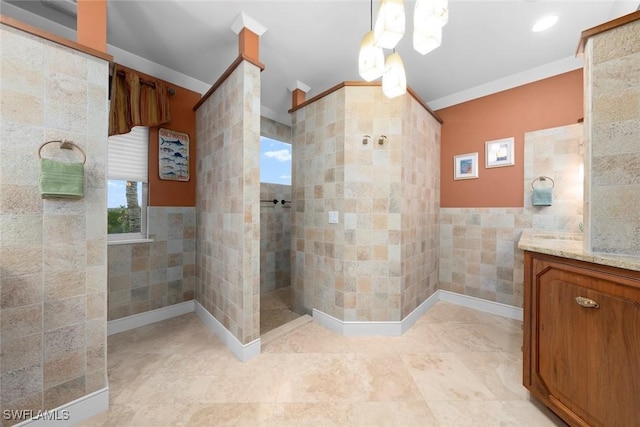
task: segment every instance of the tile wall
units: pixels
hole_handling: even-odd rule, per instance
[[[196,110],[197,165],[196,170],[196,300],[242,343],[246,344],[259,337],[260,259],[260,178],[259,174],[260,142],[260,69],[244,60],[230,75]]]
[[[344,304],[355,307],[355,299],[344,302],[344,291],[355,292],[355,283],[345,284],[343,264],[346,218],[342,215],[338,224],[326,225],[328,210],[344,211],[344,165],[345,161],[344,142],[344,116],[345,90],[338,90],[299,110],[292,114],[292,199],[293,203],[291,223],[292,243],[292,298],[293,312],[310,314],[312,309],[316,308],[337,318],[344,318]]]
[[[523,230],[529,229],[580,233],[582,220],[582,201],[583,183],[580,167],[583,163],[583,124],[576,124],[526,133],[524,139],[525,161],[524,208],[442,208],[440,223],[440,257],[439,288],[445,290],[519,307],[523,301],[523,252],[517,248],[517,242]],[[548,207],[532,206],[531,197],[533,179],[540,176],[549,176],[555,181],[553,205]],[[538,182],[535,186],[551,184],[548,179],[545,183]]]
[[[107,298],[106,193],[106,167],[108,62],[0,24],[1,51],[0,72],[0,116],[2,131],[0,142],[0,291],[1,348],[0,405],[3,410],[34,410],[52,409],[106,387],[106,302]],[[84,199],[79,200],[41,199],[39,191],[39,172],[38,149],[43,142],[64,138],[71,140],[86,152]],[[43,157],[80,161],[78,151],[59,150],[54,143],[42,149]],[[19,420],[3,420],[1,425],[11,425]]]
[[[640,166],[640,44],[637,39],[640,32],[640,19],[596,35],[589,39],[585,51],[585,119],[587,147],[585,158],[586,193],[585,200],[586,250],[633,255],[640,255]]]
[[[292,259],[292,276],[294,291],[294,310],[307,313],[313,308],[344,321],[398,321],[436,289],[438,215],[437,194],[439,171],[439,124],[409,96],[388,100],[378,87],[346,86],[293,113],[293,206],[292,233],[295,253]],[[338,224],[328,224],[328,211],[338,211]],[[368,144],[362,144],[364,134],[372,137]],[[384,144],[377,144],[380,135],[386,135]]]
[[[402,162],[401,177],[401,227],[402,293],[401,297],[402,319],[407,316],[438,289],[440,200],[440,136],[441,126],[432,115],[411,97],[407,97],[402,123],[403,135],[401,142]]]
[[[150,243],[120,244],[108,246],[108,320],[113,320],[194,299],[195,287],[195,207],[148,207],[148,222]]]
[[[260,209],[260,294],[291,285],[291,203],[287,203],[283,205],[281,200],[291,201],[291,186],[263,182],[260,186],[260,200],[278,200],[277,204],[270,202],[261,202]]]
[[[343,204],[340,213],[344,215],[344,238],[342,259],[336,259],[338,265],[342,264],[344,277],[344,289],[337,289],[337,296],[344,300],[344,321],[401,321],[401,299],[403,291],[402,258],[402,209],[403,195],[402,178],[403,152],[406,147],[402,123],[407,96],[390,100],[385,98],[380,87],[345,87],[345,115],[336,117],[344,120],[342,147],[344,151],[344,179],[340,182],[344,187]],[[364,145],[361,140],[365,134],[372,137],[369,143]],[[387,136],[382,145],[377,142],[381,135]]]
[[[290,126],[280,123],[266,117],[261,116],[260,130],[260,134],[263,136],[290,144],[292,139],[291,128]]]

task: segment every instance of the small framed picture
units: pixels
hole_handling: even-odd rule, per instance
[[[189,181],[190,177],[189,162],[189,134],[162,128],[159,131],[159,178],[162,180]]]
[[[454,180],[471,179],[478,178],[478,152],[458,155],[454,156]]]
[[[515,164],[514,151],[514,137],[490,141],[485,142],[486,168],[502,167],[507,166],[512,166]]]

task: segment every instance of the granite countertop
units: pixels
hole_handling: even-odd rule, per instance
[[[640,257],[614,254],[589,252],[583,248],[583,239],[581,233],[546,232],[533,231],[524,231],[518,242],[518,248],[524,250],[552,255],[604,265],[616,267],[636,271],[640,271]]]

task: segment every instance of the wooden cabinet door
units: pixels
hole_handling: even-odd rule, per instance
[[[591,271],[562,264],[534,259],[535,282],[533,292],[536,322],[531,332],[533,336],[532,385],[552,403],[572,416],[571,424],[595,426],[640,426],[640,305],[637,301],[639,288],[621,286],[614,278]],[[590,301],[597,303],[597,307],[588,307]],[[575,298],[583,298],[581,306]]]

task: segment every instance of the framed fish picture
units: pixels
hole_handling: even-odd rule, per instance
[[[159,178],[162,180],[189,181],[190,177],[189,160],[189,134],[161,128],[159,130]]]

